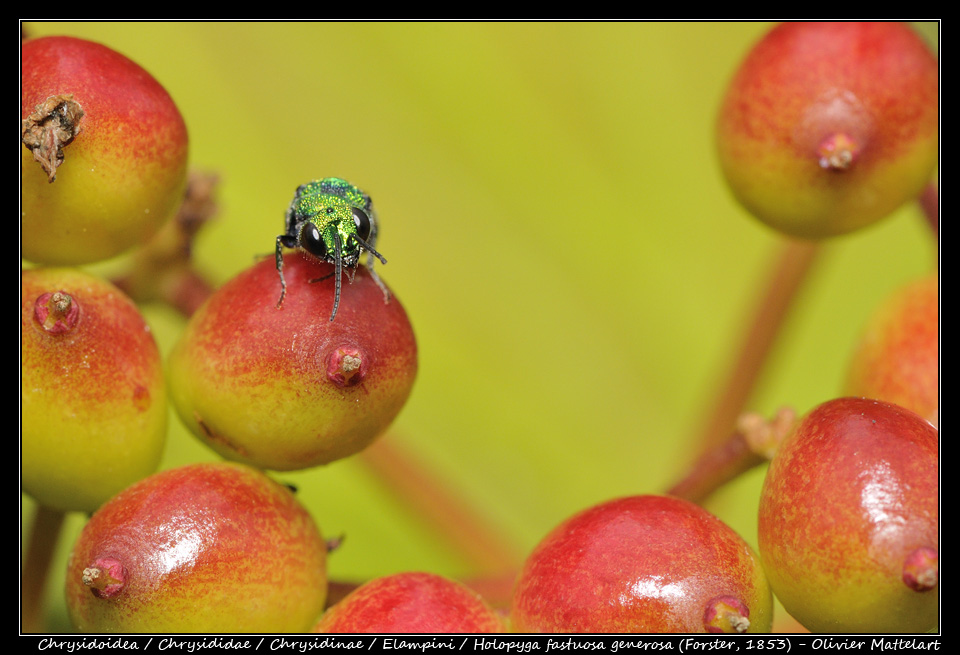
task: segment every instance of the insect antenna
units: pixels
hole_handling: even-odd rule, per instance
[[[380,260],[382,264],[386,264],[387,260],[377,251],[370,245],[354,233],[349,236],[363,248],[372,254]]]
[[[341,286],[342,258],[342,246],[339,234],[334,230],[333,235],[334,239],[335,269],[335,298],[330,321],[334,320],[338,310],[340,300]]]

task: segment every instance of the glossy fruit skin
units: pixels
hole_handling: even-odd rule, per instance
[[[374,579],[360,586],[326,612],[311,631],[319,633],[495,633],[504,631],[502,621],[478,594],[460,583],[435,574],[420,572],[406,572]]]
[[[844,389],[846,394],[884,400],[912,410],[936,424],[938,420],[939,390],[939,297],[938,276],[933,274],[904,286],[885,300],[870,319],[855,348]]]
[[[75,627],[82,632],[305,632],[321,614],[326,596],[326,545],[314,521],[289,490],[257,470],[240,464],[222,462],[195,464],[158,473],[119,493],[92,516],[78,539],[68,561],[66,592],[69,615]],[[103,562],[113,562],[124,578],[121,588],[101,591],[83,583],[85,572]]]
[[[938,591],[916,592],[904,583],[904,563],[917,548],[938,549],[938,431],[929,422],[910,411],[881,401],[859,398],[840,398],[821,404],[802,419],[795,432],[783,441],[771,463],[762,489],[759,514],[759,551],[772,588],[788,612],[813,632],[923,632],[937,626]]]
[[[101,44],[70,37],[43,37],[26,41],[22,47],[22,118],[26,118],[50,96],[71,95],[83,110],[79,133],[64,149],[64,160],[52,183],[26,146],[22,146],[22,255],[31,262],[53,265],[75,265],[106,259],[150,238],[182,202],[187,166],[188,136],[182,116],[166,90],[140,66]]]
[[[815,239],[851,232],[881,219],[907,201],[916,198],[931,178],[938,156],[938,64],[928,47],[909,26],[898,23],[814,23],[790,22],[775,27],[748,53],[728,88],[719,113],[716,132],[721,167],[735,196],[752,214],[775,229],[792,236]],[[851,140],[858,149],[845,171],[821,167],[821,147],[830,140]]]
[[[195,313],[168,361],[171,396],[182,420],[199,438],[224,457],[275,470],[296,470],[324,464],[361,451],[388,427],[407,399],[416,376],[417,352],[413,330],[397,297],[385,302],[383,292],[364,267],[359,268],[352,283],[345,282],[336,321],[329,320],[334,294],[334,280],[309,283],[332,272],[333,265],[290,253],[284,257],[288,290],[282,308],[276,306],[280,285],[273,260],[263,260],[224,285]],[[350,361],[360,366],[348,371]]]
[[[525,562],[515,585],[510,616],[511,629],[516,632],[594,632],[598,633],[683,632],[707,632],[703,617],[712,600],[729,595],[742,601],[749,613],[749,632],[764,632],[770,629],[772,617],[772,597],[757,557],[743,539],[709,512],[685,500],[664,496],[633,496],[602,503],[573,516],[557,527],[538,545]]]
[[[162,455],[167,425],[167,399],[161,359],[151,331],[132,302],[110,283],[74,269],[34,269],[21,272],[21,316],[22,488],[44,506],[64,510],[93,511],[114,494],[155,471]],[[75,325],[62,331],[48,330],[37,317],[37,299],[56,291],[65,291],[72,299]]]

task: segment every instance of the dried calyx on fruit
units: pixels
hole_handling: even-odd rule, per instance
[[[188,138],[184,120],[166,90],[140,66],[102,44],[70,37],[46,37],[27,40],[22,47],[22,177],[21,181],[23,257],[39,264],[72,265],[104,260],[148,240],[174,212],[182,199],[186,176]]]

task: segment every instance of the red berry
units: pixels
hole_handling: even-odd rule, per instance
[[[502,632],[502,622],[479,595],[458,582],[430,573],[410,572],[375,579],[360,586],[326,612],[314,628],[312,632],[331,633],[487,633]]]
[[[113,285],[86,273],[69,269],[35,269],[23,271],[21,286],[21,318],[22,482],[24,490],[45,506],[65,510],[92,511],[117,492],[155,471],[162,454],[166,436],[168,407],[161,358],[152,333],[133,303]]]
[[[307,631],[322,610],[326,596],[326,545],[309,514],[286,488],[254,469],[235,463],[206,463],[160,472],[126,489],[102,506],[85,526],[71,553],[67,568],[66,597],[71,620],[78,630],[88,632],[300,632]]]
[[[844,393],[892,402],[915,412],[936,423],[938,419],[939,391],[939,292],[937,275],[932,275],[897,290],[871,317],[856,347],[849,370]]]
[[[146,240],[171,216],[182,200],[187,164],[187,130],[178,109],[162,86],[137,64],[101,44],[70,37],[44,37],[26,41],[22,47],[22,225],[22,254],[29,261],[48,264],[78,264],[106,259]]]
[[[850,232],[881,219],[907,201],[916,198],[931,178],[938,156],[938,63],[926,45],[910,27],[900,23],[794,22],[777,26],[751,50],[732,80],[719,113],[717,135],[720,162],[728,182],[738,200],[761,221],[791,236],[818,238]]]
[[[172,399],[182,419],[198,437],[226,458],[278,470],[302,469],[323,464],[359,452],[383,432],[403,406],[411,390],[418,364],[414,334],[398,297],[385,302],[383,292],[364,266],[358,268],[352,284],[345,281],[336,320],[329,320],[334,299],[334,280],[309,281],[330,275],[334,266],[293,253],[286,255],[284,269],[288,287],[282,308],[276,307],[281,287],[273,258],[265,259],[224,285],[195,314],[168,359]]]
[[[864,398],[842,398],[823,403],[805,416],[794,432],[781,443],[771,463],[762,490],[759,517],[759,550],[772,588],[789,613],[810,630],[818,632],[923,632],[937,627],[938,594],[930,591],[938,579],[938,431],[927,420],[899,406]]]
[[[510,617],[513,630],[523,632],[768,632],[772,616],[772,598],[756,555],[736,533],[707,511],[685,500],[659,496],[637,496],[610,501],[581,512],[561,524],[540,543],[526,561],[516,583]]]

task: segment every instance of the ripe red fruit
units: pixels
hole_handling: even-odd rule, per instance
[[[794,22],[777,26],[751,50],[731,82],[719,113],[716,133],[721,167],[736,198],[761,221],[787,234],[807,238],[819,238],[850,232],[879,220],[918,195],[930,179],[938,158],[938,63],[927,46],[909,26],[900,23]]]
[[[167,419],[166,389],[159,352],[149,328],[132,302],[110,283],[83,272],[69,269],[34,269],[21,272],[21,336],[22,482],[24,490],[45,506],[66,511],[92,511],[128,485],[154,472],[161,458],[166,435]]]
[[[282,307],[277,308],[280,284],[273,258],[265,259],[224,285],[195,313],[169,358],[171,397],[182,419],[199,438],[226,458],[276,470],[292,470],[316,466],[359,452],[383,432],[401,409],[411,390],[417,367],[416,339],[402,306],[395,296],[385,303],[383,292],[364,266],[357,269],[353,282],[344,285],[336,320],[329,319],[334,299],[334,281],[308,282],[332,274],[333,265],[291,253],[285,256],[286,297]]]
[[[289,490],[253,468],[233,463],[206,463],[160,472],[126,489],[102,506],[85,526],[68,560],[66,595],[70,618],[77,630],[89,632],[305,632],[323,609],[326,593],[326,545],[312,519]]]
[[[634,496],[606,502],[575,515],[553,530],[528,557],[516,582],[510,617],[514,632],[760,632],[771,629],[772,597],[757,557],[743,539],[713,515],[686,500],[661,496]]]
[[[896,405],[863,398],[842,398],[823,403],[805,416],[794,432],[781,443],[769,467],[761,495],[759,517],[759,550],[772,588],[789,613],[810,630],[818,632],[923,632],[937,627],[939,595],[933,590],[938,580],[938,431],[926,419]]]
[[[850,366],[844,393],[887,401],[909,409],[935,423],[938,419],[939,389],[939,300],[937,275],[932,275],[904,287],[888,298],[870,319],[856,347]]]
[[[431,573],[409,572],[378,578],[363,584],[327,611],[315,626],[312,632],[327,633],[494,633],[504,631],[501,620],[479,595],[458,582]]]
[[[22,255],[30,261],[47,264],[72,265],[107,259],[151,237],[181,203],[186,176],[188,138],[185,124],[175,104],[161,85],[137,64],[101,44],[70,37],[44,37],[26,41],[22,47],[22,138]]]

